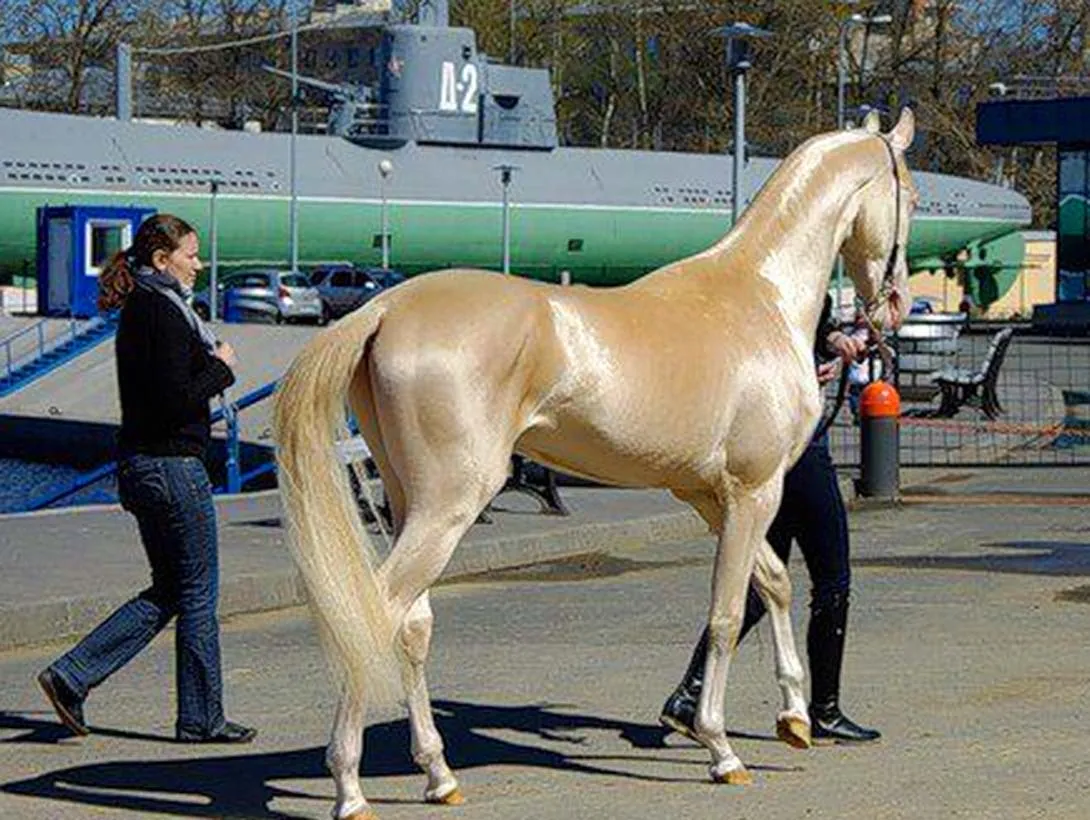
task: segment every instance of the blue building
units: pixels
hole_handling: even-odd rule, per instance
[[[1034,325],[1054,329],[1090,331],[1090,97],[992,101],[979,105],[977,111],[977,142],[982,145],[1057,144],[1058,153],[1057,202],[1057,249],[1056,304],[1038,307],[1034,313]]]
[[[102,267],[115,253],[131,246],[135,234],[142,221],[156,212],[154,208],[74,205],[45,206],[37,208],[37,279],[38,311],[41,316],[66,316],[88,318],[97,315],[98,276]]]

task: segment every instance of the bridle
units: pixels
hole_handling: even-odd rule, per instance
[[[895,204],[894,241],[887,259],[882,281],[876,294],[863,304],[861,312],[863,321],[873,341],[869,345],[877,352],[883,363],[883,375],[887,377],[893,372],[893,352],[886,342],[881,328],[873,319],[871,315],[881,304],[888,302],[894,290],[894,280],[896,263],[900,250],[900,201],[901,183],[898,165],[892,146],[885,138],[879,137],[891,159],[891,167],[895,185]],[[836,398],[832,410],[821,420],[813,438],[819,438],[824,435],[835,420],[846,398],[848,379],[848,367],[842,363]]]
[[[885,341],[881,326],[874,321],[872,314],[883,304],[888,303],[894,291],[895,266],[901,249],[900,242],[900,230],[901,216],[900,197],[902,186],[897,161],[892,145],[884,137],[879,137],[889,156],[895,185],[895,196],[894,241],[888,256],[880,287],[873,297],[865,302],[861,311],[863,321],[875,341],[873,343],[883,361],[883,373],[888,374],[892,372],[892,352]]]

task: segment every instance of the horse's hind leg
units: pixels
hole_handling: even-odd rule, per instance
[[[790,616],[792,585],[785,565],[766,540],[762,539],[756,558],[753,575],[753,582],[768,610],[772,627],[777,677],[783,697],[784,708],[777,717],[777,737],[796,748],[810,748],[811,734],[806,700],[803,691],[803,668],[797,653]]]
[[[428,592],[424,592],[411,607],[401,631],[401,642],[405,655],[404,676],[409,708],[413,759],[428,776],[425,798],[426,802],[456,805],[465,802],[456,780],[445,759],[442,739],[435,726],[425,677],[425,665],[430,645],[433,621]]]
[[[337,792],[334,820],[373,820],[375,817],[362,793],[359,780],[359,765],[362,753],[365,712],[364,693],[346,685],[343,689],[336,714],[332,736],[326,752],[326,763],[334,779]]]
[[[442,741],[433,721],[424,672],[432,628],[432,615],[426,593],[442,573],[458,543],[506,478],[507,454],[495,459],[492,470],[446,476],[442,468],[443,460],[437,461],[432,478],[441,477],[445,480],[431,484],[431,491],[407,492],[406,517],[393,551],[381,568],[380,574],[395,613],[400,613],[402,647],[407,652],[403,672],[409,699],[414,759],[428,774],[425,800],[452,805],[463,802],[458,783],[444,758]]]

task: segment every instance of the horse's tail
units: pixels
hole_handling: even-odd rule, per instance
[[[379,558],[360,520],[345,469],[336,454],[336,433],[346,434],[347,392],[370,339],[377,333],[384,310],[380,303],[372,303],[314,337],[295,358],[276,395],[274,415],[280,488],[288,524],[288,537],[295,563],[301,573],[331,667],[341,684],[366,693],[369,702],[393,704],[402,696],[392,614],[377,574]]]

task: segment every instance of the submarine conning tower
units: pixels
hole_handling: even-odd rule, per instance
[[[364,145],[387,146],[413,141],[421,144],[550,150],[557,147],[556,115],[549,75],[546,69],[517,67],[492,62],[477,50],[475,32],[467,28],[405,24],[389,26],[384,30],[380,49],[379,119],[383,127],[351,137],[353,141]]]

